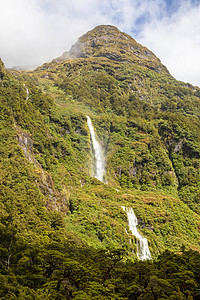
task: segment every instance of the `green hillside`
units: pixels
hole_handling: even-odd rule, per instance
[[[199,268],[200,264],[200,146],[200,88],[175,80],[152,52],[140,45],[128,35],[111,26],[99,26],[81,37],[71,50],[60,57],[30,72],[12,70],[8,72],[0,61],[0,127],[0,171],[1,175],[0,190],[0,266],[0,299],[166,299],[198,299],[200,292]],[[93,177],[92,169],[94,161],[91,149],[90,133],[87,124],[87,114],[91,117],[93,125],[106,157],[106,185]],[[152,257],[152,261],[138,261],[136,239],[129,229],[126,215],[121,206],[132,207],[138,219],[138,229],[142,235],[148,239],[149,247]]]

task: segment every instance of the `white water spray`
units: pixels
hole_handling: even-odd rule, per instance
[[[140,260],[144,260],[151,259],[151,256],[150,251],[148,247],[148,243],[147,239],[141,236],[137,229],[138,221],[136,216],[132,208],[127,208],[123,206],[122,207],[125,212],[126,212],[128,219],[129,228],[132,233],[139,241],[139,244],[137,241],[137,255]]]
[[[26,89],[26,95],[27,93],[26,101],[30,100],[29,99],[29,91],[27,87]]]
[[[93,126],[92,125],[91,120],[89,116],[87,116],[87,121],[88,127],[90,131],[92,146],[94,150],[95,165],[94,176],[94,177],[103,182],[105,182],[104,181],[105,161],[101,146],[100,145],[96,138]]]
[[[29,99],[29,91],[25,84],[24,83],[24,87],[26,88],[26,93],[27,97],[26,95],[26,101],[25,99],[26,103]]]

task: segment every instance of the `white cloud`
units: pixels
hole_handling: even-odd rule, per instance
[[[16,1],[12,0],[8,0],[1,3],[0,18],[0,39],[1,43],[0,48],[0,56],[9,64],[7,65],[12,65],[19,62],[20,63],[25,62],[25,64],[29,62],[32,63],[34,62],[34,56],[35,54],[38,60],[38,56],[42,58],[42,54],[39,54],[39,47],[45,47],[45,24],[43,16],[44,16],[43,12],[35,5],[33,1],[19,0]]]
[[[170,18],[166,17],[160,20],[155,21],[144,28],[141,34],[140,41],[151,49],[169,69],[173,76],[180,80],[192,83],[200,86],[200,39],[199,35],[200,21],[200,6],[192,7],[188,2],[183,4],[178,11]]]
[[[83,1],[79,0],[29,0],[1,0],[0,21],[0,56],[8,67],[16,65],[29,65],[42,63],[62,54],[63,51],[68,50],[78,37],[87,31],[92,29],[95,25],[109,22],[107,16],[102,14],[99,5],[99,1],[87,0]]]
[[[178,0],[174,2],[170,10],[166,3],[168,0],[75,0],[0,0],[1,4],[0,17],[0,56],[8,67],[16,65],[29,65],[42,63],[50,60],[62,54],[64,51],[69,49],[79,36],[91,29],[95,26],[101,24],[113,24],[134,37],[137,41],[150,48],[162,61],[176,78],[196,84],[200,85],[200,74],[199,76],[200,63],[198,58],[200,51],[200,45],[198,29],[200,26],[200,4],[195,6],[192,2],[197,0]],[[172,13],[175,8],[176,12]]]

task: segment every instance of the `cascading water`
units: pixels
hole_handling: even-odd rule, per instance
[[[27,87],[26,89],[26,95],[27,93],[26,101],[30,100],[29,99],[29,91]]]
[[[94,173],[94,177],[103,182],[105,182],[104,179],[105,164],[105,160],[102,149],[98,141],[97,141],[90,117],[88,115],[87,118],[87,124],[90,131],[90,133],[92,145],[94,151],[95,167]]]
[[[140,260],[144,260],[151,259],[151,255],[148,247],[148,243],[147,239],[141,236],[137,229],[138,221],[136,217],[132,208],[127,208],[123,206],[122,207],[123,209],[127,214],[128,219],[129,227],[132,233],[139,241],[139,244],[137,241],[137,255]],[[94,177],[103,182],[105,182],[104,180],[105,164],[105,160],[102,149],[99,143],[96,138],[93,126],[91,120],[89,116],[87,116],[87,123],[90,133],[92,146],[94,151],[95,168],[94,173]]]
[[[144,260],[151,259],[151,256],[150,251],[148,247],[148,243],[147,239],[141,236],[137,229],[138,221],[132,208],[127,208],[123,206],[122,207],[123,209],[126,213],[128,218],[128,222],[130,230],[135,237],[139,240],[139,244],[137,241],[137,255],[140,260]]]
[[[26,101],[25,99],[26,103],[29,99],[29,91],[25,84],[24,83],[24,87],[26,87],[26,93],[27,97],[26,95]]]

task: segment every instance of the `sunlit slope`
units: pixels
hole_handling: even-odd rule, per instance
[[[139,231],[148,238],[151,252],[155,255],[168,247],[178,252],[182,244],[199,250],[199,144],[200,140],[199,105],[199,89],[188,84],[176,81],[153,53],[135,42],[131,37],[110,26],[100,26],[80,38],[70,51],[62,57],[42,66],[33,72],[23,72],[17,75],[30,91],[29,99],[26,104],[33,103],[40,111],[45,126],[44,137],[40,138],[41,147],[33,142],[33,153],[45,172],[50,173],[55,191],[65,195],[66,229],[95,247],[106,247],[110,244],[114,247],[124,247],[130,250],[129,238],[123,229],[127,226],[126,214],[121,210],[120,205],[132,206],[139,220]],[[91,178],[92,158],[89,131],[87,125],[86,115],[90,115],[97,134],[106,154],[106,177],[108,184],[104,185]],[[27,122],[24,126],[34,141],[35,137]],[[43,97],[48,97],[52,102],[47,108]],[[40,96],[36,95],[37,88],[41,89]]]
[[[34,72],[22,75],[26,77],[27,84],[35,84],[42,88],[46,93],[52,96],[60,107],[69,111],[76,111],[86,115],[92,112],[96,117],[94,121],[100,138],[107,151],[107,174],[111,181],[129,181],[130,185],[134,185],[173,186],[177,187],[180,197],[194,210],[199,212],[199,189],[198,185],[199,179],[199,93],[199,88],[175,80],[162,65],[156,57],[152,54],[146,58],[141,55],[142,65],[129,60],[130,53],[127,54],[127,60],[120,61],[114,58],[106,57],[105,55],[93,57],[94,52],[93,48],[89,52],[88,47],[94,46],[91,42],[95,35],[95,42],[101,39],[101,35],[103,30],[103,41],[108,36],[107,50],[114,47],[116,52],[121,50],[122,45],[115,41],[119,33],[118,29],[103,26],[101,31],[99,27],[79,39],[85,41],[87,37],[89,42],[84,42],[82,51],[88,53],[85,58],[74,58],[71,53],[66,61],[59,63],[55,61],[49,64],[45,64]],[[136,42],[124,34],[124,38],[128,45]],[[144,48],[139,45],[137,47],[143,54]],[[82,44],[78,41],[78,46],[74,46],[76,50]],[[102,46],[98,45],[98,49],[104,49],[102,41]],[[126,51],[122,54],[126,57]]]

